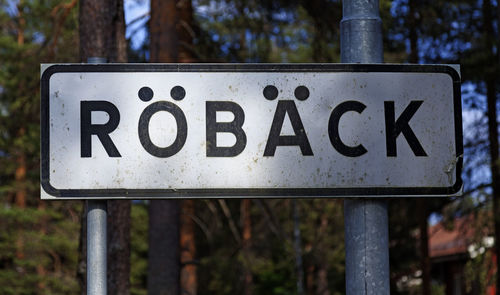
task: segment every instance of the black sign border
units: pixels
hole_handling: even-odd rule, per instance
[[[41,79],[41,185],[44,192],[56,199],[158,199],[235,198],[246,198],[250,197],[263,198],[324,197],[391,197],[414,196],[445,196],[460,194],[463,184],[461,176],[463,163],[463,144],[461,104],[460,75],[453,67],[445,65],[374,64],[61,64],[49,66],[43,73]],[[456,174],[456,182],[451,187],[403,187],[393,188],[389,187],[341,188],[312,188],[218,189],[57,189],[50,184],[49,149],[49,80],[53,74],[64,72],[194,72],[361,72],[442,73],[450,75],[453,81],[455,144],[458,157],[455,170]]]

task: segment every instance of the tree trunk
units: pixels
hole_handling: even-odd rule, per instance
[[[167,294],[178,295],[180,291],[180,255],[179,247],[180,243],[179,234],[179,219],[180,208],[178,200],[151,200],[149,207],[149,246],[148,269],[148,294]],[[151,8],[150,29],[150,61],[154,62],[173,63],[178,61],[179,39],[176,27],[179,18],[175,0],[152,0],[150,3]]]
[[[193,40],[195,36],[195,32],[193,28],[193,9],[191,0],[179,0],[177,5],[179,16],[179,21],[177,25],[177,29],[179,38],[179,43],[178,61],[181,63],[190,63],[198,61],[195,54]]]
[[[127,200],[108,200],[107,233],[108,243],[107,260],[108,264],[107,269],[107,286],[109,295],[130,295],[130,221],[131,201]]]
[[[177,200],[155,200],[150,202],[149,209],[149,246],[148,269],[148,294],[169,295],[179,295],[180,266],[179,251],[179,204]]]
[[[177,26],[179,18],[177,8],[176,6],[177,2],[176,0],[152,0],[151,3],[150,34],[150,61],[154,62],[173,63],[178,62],[179,46],[179,38],[176,26]]]
[[[125,36],[125,31],[126,29],[124,15],[124,7],[123,0],[109,0],[110,10],[109,14],[111,25],[111,36],[108,40],[108,49],[109,49],[107,53],[108,61],[112,63],[127,63],[127,42]]]
[[[111,36],[110,31],[110,8],[109,1],[89,0],[81,0],[80,3],[79,22],[80,50],[80,60],[86,63],[89,57],[99,57],[108,58],[108,52],[107,43]]]
[[[79,24],[80,42],[80,60],[85,63],[91,57],[101,57],[110,62],[118,62],[125,63],[127,59],[123,0],[80,0]],[[107,278],[108,294],[130,294],[130,217],[131,201],[125,201],[108,201],[107,237],[108,241],[107,264]],[[78,276],[83,294],[85,294],[86,282],[86,209],[82,211],[81,226],[81,235],[79,248],[81,252],[77,277]]]
[[[108,211],[107,226],[108,250],[107,254],[108,268],[107,275],[107,286],[109,295],[126,295],[130,294],[130,222],[131,201],[127,200],[111,200],[107,202]],[[109,0],[110,38],[107,39],[107,58],[109,62],[127,63],[127,46],[125,36],[125,26],[123,0]]]
[[[417,204],[417,218],[420,234],[419,238],[420,266],[422,273],[422,295],[431,295],[431,288],[430,273],[431,269],[428,244],[428,224],[427,219],[428,217],[427,202],[428,201],[420,198],[416,200]],[[419,63],[418,40],[418,34],[417,29],[419,26],[419,19],[417,19],[418,7],[417,0],[409,0],[409,10],[408,17],[409,31],[410,51],[408,60],[410,63],[417,64]]]
[[[326,267],[326,263],[320,263],[317,274],[317,284],[316,295],[330,295],[330,292],[328,286],[328,272]]]
[[[86,274],[86,269],[87,265],[86,260],[87,246],[86,242],[87,232],[86,220],[87,212],[87,202],[83,201],[82,204],[82,210],[80,218],[80,233],[78,249],[79,254],[78,259],[77,271],[76,275],[80,288],[80,295],[87,295],[86,284],[87,279]]]
[[[319,261],[318,260],[317,281],[316,295],[331,295],[328,286],[328,265],[326,259],[323,259]],[[319,235],[322,239],[326,239],[328,236],[328,217],[326,211],[324,211],[321,216],[320,221],[320,226],[318,230]],[[321,256],[326,258],[327,254],[329,250],[325,245],[325,241],[319,241],[318,246]]]
[[[408,15],[409,35],[410,46],[409,61],[411,63],[418,64],[419,60],[418,51],[418,34],[417,29],[419,25],[416,18],[417,14],[417,5],[416,0],[409,0],[409,11]]]
[[[197,267],[196,260],[195,229],[195,225],[193,219],[195,212],[193,200],[184,200],[182,203],[181,226],[180,235],[181,259],[182,268],[180,274],[181,294],[190,295],[197,295]]]
[[[426,202],[427,200],[419,198],[421,199],[417,199],[417,216],[419,228],[420,237],[419,238],[420,242],[419,246],[420,252],[420,261],[422,273],[422,295],[431,295],[431,287],[430,276],[431,266],[429,254],[428,240],[428,224],[427,219],[428,215]]]
[[[181,258],[180,286],[181,290],[181,294],[192,295],[197,295],[197,269],[196,254],[195,231],[195,224],[193,218],[195,214],[194,200],[183,200],[181,204],[180,242]],[[179,17],[179,21],[176,26],[179,40],[178,59],[179,63],[186,63],[195,62],[193,43],[194,34],[193,25],[193,9],[191,0],[178,0],[177,6]]]
[[[315,278],[314,280],[315,272],[315,266],[313,262],[311,260],[306,268],[306,289],[305,293],[308,295],[315,295]],[[308,244],[310,245],[306,245],[306,250],[308,247],[312,247],[312,245]]]

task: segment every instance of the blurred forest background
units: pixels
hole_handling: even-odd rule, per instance
[[[339,25],[342,15],[341,0],[153,0],[149,3],[144,0],[0,0],[0,294],[85,294],[85,204],[80,201],[43,202],[39,198],[40,102],[39,77],[41,63],[85,62],[91,56],[105,56],[109,62],[164,62],[319,63],[340,62]],[[213,199],[190,201],[109,201],[108,294],[285,294],[332,295],[345,293],[344,279],[343,204],[342,199],[257,199],[247,200]],[[473,232],[468,241],[469,252],[459,279],[461,294],[485,294],[498,285],[496,259],[499,250],[484,238],[500,237],[500,169],[498,137],[498,105],[500,89],[500,6],[497,0],[380,0],[380,11],[383,24],[385,63],[440,63],[461,65],[464,130],[464,196],[459,198],[393,199],[389,200],[391,289],[392,294],[452,294],[443,274],[435,276],[429,250],[430,226],[438,221],[447,230],[456,232],[457,220],[468,220],[460,225]]]

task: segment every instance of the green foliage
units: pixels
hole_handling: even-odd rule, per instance
[[[75,61],[77,42],[77,8],[67,9],[63,6],[68,1],[0,1],[0,174],[0,284],[3,294],[74,294],[79,287],[75,276],[77,268],[80,203],[71,202],[59,203],[42,203],[39,199],[39,152],[40,148],[39,105],[39,70],[41,62],[68,61]]]
[[[496,279],[495,276],[494,253],[493,243],[494,227],[493,223],[494,223],[491,212],[491,208],[477,208],[477,206],[475,211],[469,215],[470,220],[469,225],[473,229],[474,233],[473,237],[469,245],[468,250],[470,258],[465,265],[464,272],[466,291],[473,294],[486,294],[488,290],[488,287],[495,286]]]
[[[446,289],[444,284],[440,284],[440,283],[433,282],[431,285],[431,295],[445,295],[446,293]]]
[[[296,286],[295,281],[289,278],[297,279],[291,266],[293,265],[288,257],[275,257],[275,260],[262,259],[256,262],[252,270],[256,274],[255,283],[256,285],[255,294],[296,294]],[[286,252],[280,252],[283,254]]]
[[[273,0],[267,1],[261,0],[245,1],[199,0],[194,2],[202,13],[195,15],[199,32],[195,41],[197,46],[200,60],[236,62],[331,62],[339,60],[339,24],[342,10],[340,1],[326,1],[322,0],[308,1],[289,1]]]
[[[140,202],[131,205],[131,238],[130,242],[131,252],[131,268],[130,279],[131,289],[130,291],[132,295],[143,295],[147,294],[146,284],[147,276],[147,266],[148,244],[148,213],[147,206],[144,202]]]
[[[75,61],[76,51],[75,45],[78,40],[76,35],[77,13],[76,9],[69,10],[68,15],[63,15],[63,8],[55,9],[64,1],[22,1],[18,3],[14,1],[1,1],[0,6],[0,81],[0,150],[4,156],[0,157],[0,180],[0,189],[5,197],[13,194],[20,189],[26,189],[29,196],[37,196],[27,199],[32,204],[36,204],[38,199],[39,159],[40,142],[39,113],[39,75],[40,63],[51,61]],[[27,175],[27,182],[17,183],[14,176],[19,165],[15,161],[23,157],[26,161]]]
[[[486,294],[487,289],[486,287],[492,283],[491,280],[495,278],[493,278],[491,269],[492,265],[492,252],[488,251],[468,261],[465,266],[464,273],[466,287],[466,291],[470,293],[481,294]]]
[[[295,269],[296,255],[293,245],[293,236],[294,224],[290,200],[252,200],[251,220],[252,224],[252,242],[249,255],[242,252],[241,246],[229,228],[229,220],[215,201],[196,201],[197,222],[200,226],[197,236],[197,247],[200,260],[198,271],[199,294],[244,294],[243,283],[245,270],[249,270],[253,278],[253,294],[297,294],[297,274]],[[328,287],[332,294],[344,294],[344,263],[342,203],[337,200],[298,200],[300,218],[301,242],[304,246],[302,251],[305,275],[310,278],[305,288],[315,293],[319,270],[324,269],[327,275]],[[239,224],[239,200],[226,200],[232,218],[235,224]]]
[[[79,226],[78,217],[80,205],[72,202],[63,205],[59,204],[42,210],[38,208],[21,208],[4,206],[0,210],[0,283],[2,287],[2,294],[33,294],[38,289],[43,290],[43,294],[73,294],[78,287],[75,276],[77,261],[77,255]]]

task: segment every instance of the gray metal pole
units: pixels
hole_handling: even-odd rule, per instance
[[[345,239],[346,257],[346,295],[356,295],[390,294],[389,271],[388,226],[387,201],[379,199],[345,199],[344,205]],[[379,14],[379,0],[343,0],[343,18],[341,22],[341,63],[383,63],[382,23]]]
[[[87,295],[107,295],[107,200],[89,200],[87,203],[88,212],[87,213]],[[107,59],[99,57],[91,57],[86,61],[89,63],[105,63]]]
[[[343,0],[343,18],[340,25],[341,31],[341,63],[383,63],[383,58],[382,27],[382,22],[379,13],[379,0]]]
[[[88,200],[87,227],[87,294],[92,295],[105,295],[107,292],[107,205],[106,201],[98,200]]]

